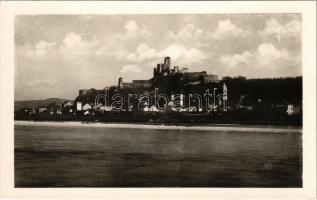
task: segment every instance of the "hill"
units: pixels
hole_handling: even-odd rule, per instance
[[[20,101],[15,101],[14,106],[15,111],[16,111],[22,108],[36,108],[42,105],[49,105],[50,103],[54,103],[54,101],[57,105],[61,105],[66,101],[73,101],[71,100],[56,98],[49,98],[47,99],[42,100],[38,100]]]

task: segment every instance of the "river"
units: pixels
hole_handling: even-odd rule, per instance
[[[302,187],[302,132],[287,128],[283,129],[275,128],[266,129],[262,127],[246,129],[239,127],[211,129],[196,129],[177,127],[167,128],[136,127],[96,126],[88,124],[81,125],[45,124],[39,125],[35,123],[15,123],[15,187]]]

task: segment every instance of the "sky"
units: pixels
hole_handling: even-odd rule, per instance
[[[191,71],[203,71],[220,76],[244,76],[248,78],[263,78],[301,76],[302,71],[301,60],[301,14],[213,14],[191,15],[163,15],[38,15],[16,16],[15,21],[15,100],[33,100],[51,98],[61,98],[74,99],[78,94],[78,89],[91,88],[101,89],[106,86],[117,85],[119,76],[126,82],[136,79],[150,79],[153,75],[153,69],[157,63],[162,63],[165,56],[171,56],[171,66],[187,67]]]

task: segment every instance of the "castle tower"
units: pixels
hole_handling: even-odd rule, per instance
[[[163,70],[164,72],[168,72],[170,69],[170,57],[165,57],[164,59],[164,63]]]
[[[157,74],[160,74],[161,72],[161,64],[157,64],[157,66],[156,70]]]
[[[157,69],[155,68],[153,68],[153,77],[155,78],[157,75]]]
[[[121,76],[118,81],[118,88],[121,89],[122,89],[123,85],[123,80]]]

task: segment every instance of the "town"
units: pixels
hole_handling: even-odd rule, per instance
[[[165,57],[163,63],[159,63],[153,70],[153,78],[146,80],[132,80],[132,82],[126,82],[120,77],[116,86],[107,86],[102,89],[80,89],[77,97],[73,100],[66,100],[48,101],[41,104],[25,106],[22,102],[16,102],[15,113],[15,119],[48,120],[78,120],[124,122],[128,121],[153,122],[188,122],[195,123],[199,122],[206,123],[212,122],[225,123],[241,122],[254,123],[262,123],[301,124],[302,114],[302,77],[294,77],[267,79],[247,79],[241,76],[235,77],[223,77],[220,80],[217,75],[209,74],[205,71],[197,72],[190,72],[188,68],[181,68],[178,66],[172,66],[170,57]]]

